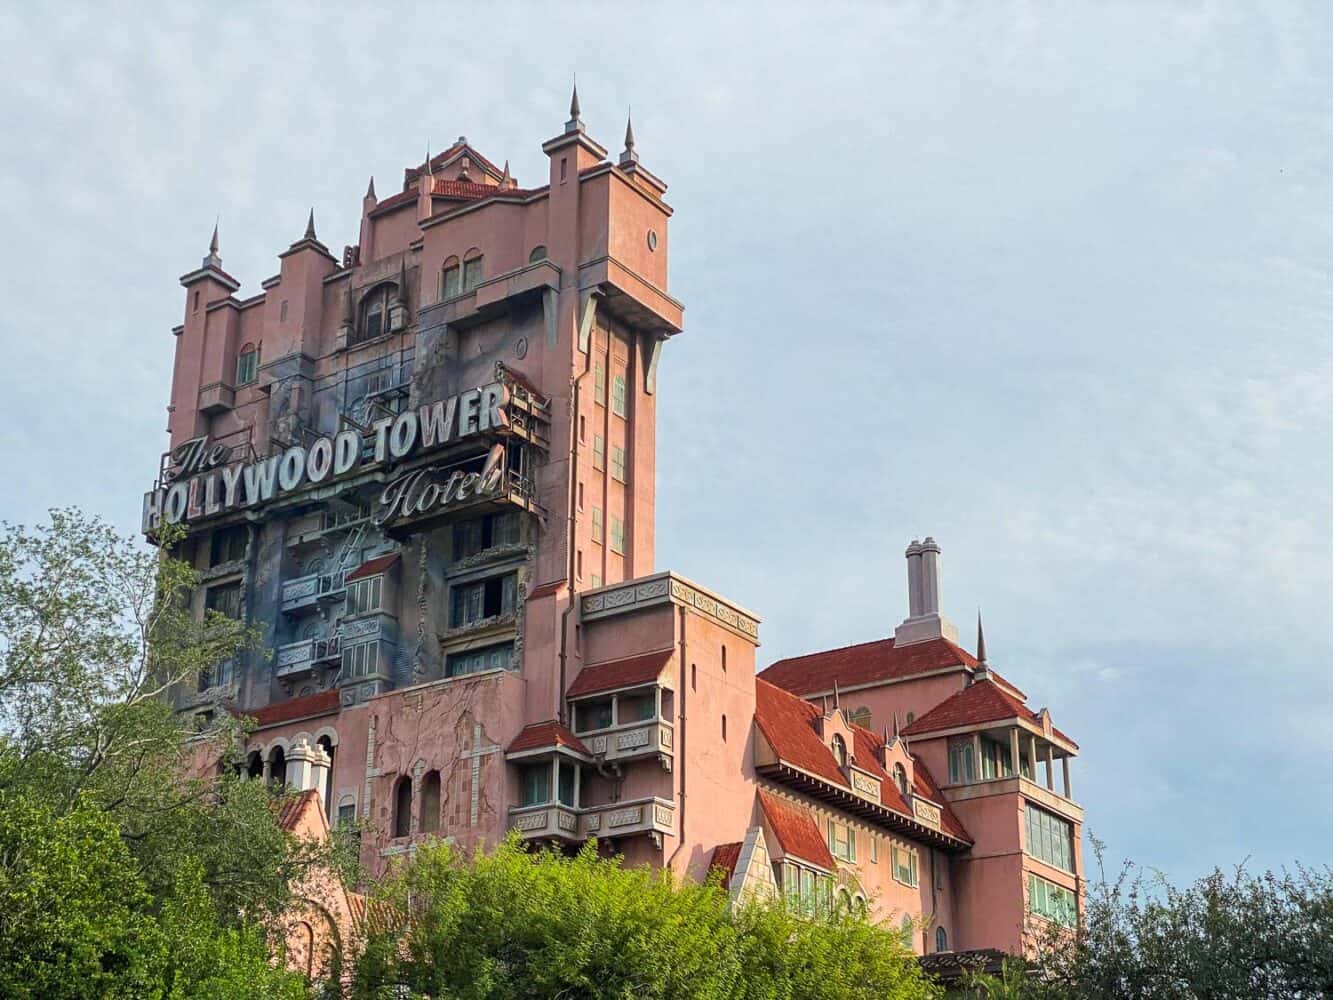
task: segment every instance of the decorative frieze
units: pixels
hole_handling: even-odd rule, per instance
[[[582,612],[585,619],[596,619],[670,603],[691,608],[695,612],[712,619],[737,634],[757,644],[759,637],[759,618],[671,572],[600,589],[582,598]]]
[[[914,816],[920,821],[933,828],[939,829],[941,824],[942,811],[940,807],[917,796],[913,796],[912,803]]]
[[[879,803],[881,796],[881,790],[880,781],[872,775],[867,774],[856,769],[850,769],[850,776],[853,789],[856,793]]]

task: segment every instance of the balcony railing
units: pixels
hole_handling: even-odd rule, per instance
[[[661,720],[648,720],[579,736],[591,752],[609,762],[627,760],[660,755],[664,757],[664,766],[668,765],[673,754],[674,732],[671,724]]]
[[[334,661],[339,658],[341,641],[337,634],[331,637],[308,639],[280,646],[275,649],[275,676],[280,678],[298,676],[312,671],[317,663]]]
[[[344,582],[345,572],[341,571],[331,574],[312,574],[283,581],[281,592],[281,611],[290,613],[313,609],[323,600],[332,599],[342,594],[345,586]]]
[[[572,842],[594,837],[605,839],[634,835],[647,834],[660,841],[661,835],[674,833],[675,807],[671,801],[657,797],[639,799],[581,808],[555,803],[510,808],[509,814],[511,827],[519,831],[523,838],[535,840],[557,839]]]

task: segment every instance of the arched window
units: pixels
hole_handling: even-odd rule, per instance
[[[247,343],[242,347],[238,356],[235,383],[237,387],[248,385],[254,382],[257,378],[260,356],[259,348],[252,343]]]
[[[904,798],[908,795],[908,783],[906,771],[904,767],[900,762],[894,765],[893,774],[894,781]]]
[[[410,776],[401,776],[395,786],[393,832],[393,837],[402,838],[410,835],[411,828],[412,782]]]
[[[349,344],[361,343],[375,339],[389,333],[389,310],[397,291],[396,285],[386,282],[374,288],[362,298],[360,309],[360,322]]]
[[[542,245],[534,247],[529,256],[529,263],[535,263],[539,261],[547,259],[548,254],[546,246]]]
[[[254,750],[248,753],[245,773],[248,778],[252,779],[262,777],[263,769],[263,762],[261,754],[258,750]]]
[[[458,257],[452,256],[445,260],[442,266],[442,284],[441,299],[446,300],[461,294],[462,289],[461,280],[461,269]]]
[[[327,816],[331,821],[334,817],[333,806],[333,785],[334,759],[336,748],[328,734],[319,737],[316,742],[325,752],[330,760],[326,775],[324,785],[320,790]]]
[[[839,767],[845,767],[847,762],[847,751],[846,744],[843,738],[840,734],[834,734],[832,741],[832,752]]]
[[[837,901],[838,910],[843,914],[851,914],[853,907],[853,901],[851,895],[845,887],[838,890]]]
[[[441,788],[439,771],[431,771],[426,773],[422,780],[420,796],[420,818],[419,823],[421,832],[435,832],[439,830],[440,822]]]
[[[270,768],[270,786],[281,789],[285,784],[285,776],[286,766],[284,749],[280,746],[275,746],[270,752],[269,756]]]
[[[481,281],[482,277],[483,257],[481,251],[474,247],[464,254],[462,274],[462,292],[472,291]]]
[[[937,952],[944,952],[948,950],[948,940],[946,930],[942,926],[937,928],[935,935],[935,946]]]

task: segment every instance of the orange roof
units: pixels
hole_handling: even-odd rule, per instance
[[[825,781],[843,788],[850,787],[828,746],[819,735],[816,726],[821,714],[816,706],[759,678],[756,682],[756,722],[769,744],[782,762],[796,767]],[[880,763],[880,754],[885,742],[882,737],[859,725],[851,725],[853,743],[850,749],[852,763],[880,781],[880,802],[888,809],[915,820],[914,810]],[[922,761],[913,758],[914,791],[941,806],[943,830],[953,836],[965,840],[972,839],[951,810]]]
[[[913,736],[961,727],[1017,718],[1041,726],[1040,717],[1000,684],[989,678],[985,678],[949,697],[903,730],[905,736]],[[1077,743],[1053,727],[1054,734],[1077,748]]]
[[[283,799],[279,809],[278,824],[283,831],[291,832],[296,828],[301,816],[309,806],[313,806],[318,809],[321,800],[318,792],[312,789]]]
[[[724,875],[722,883],[723,888],[728,888],[738,862],[742,845],[741,841],[719,845],[715,848],[708,866],[709,871],[716,869],[721,869]]]
[[[554,720],[527,725],[510,744],[506,752],[513,753],[529,750],[550,748],[562,746],[591,757],[590,752],[574,733],[562,724]]]
[[[784,854],[812,863],[831,872],[836,868],[825,840],[810,814],[794,803],[789,802],[761,788],[757,792],[761,807]]]
[[[967,651],[943,638],[929,640],[899,647],[892,638],[780,660],[761,672],[759,677],[801,695],[832,690],[835,682],[842,689],[962,666],[975,668],[977,661]]]
[[[585,667],[575,679],[567,693],[567,697],[573,698],[655,682],[671,658],[672,650],[666,649],[596,665]]]
[[[384,572],[400,559],[400,552],[393,552],[367,561],[346,576],[346,582],[352,582],[359,579],[380,574]]]
[[[260,728],[299,718],[335,712],[339,709],[339,695],[337,689],[329,689],[241,713],[254,719]]]

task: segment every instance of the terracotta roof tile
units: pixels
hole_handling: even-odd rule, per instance
[[[724,874],[722,886],[728,888],[738,862],[742,846],[741,841],[719,845],[715,848],[708,866],[709,871],[720,869]]]
[[[835,864],[824,838],[810,813],[799,806],[761,788],[757,792],[760,804],[783,853],[817,865],[829,871],[835,871]]]
[[[393,552],[367,561],[346,576],[346,582],[352,582],[356,580],[380,574],[384,572],[399,560],[401,555],[399,552]]]
[[[657,680],[672,657],[672,650],[666,649],[605,663],[585,667],[575,679],[568,690],[567,697],[573,698],[640,685],[646,685]]]
[[[296,827],[306,809],[313,806],[318,809],[321,800],[318,792],[312,789],[303,791],[298,794],[284,798],[281,802],[278,815],[278,824],[280,828],[291,833]]]
[[[785,689],[801,695],[831,690],[835,682],[844,690],[856,686],[903,678],[957,666],[976,667],[977,661],[967,651],[945,639],[935,639],[898,647],[892,638],[780,660],[761,672],[759,676]]]
[[[514,753],[527,750],[551,748],[562,746],[586,755],[591,756],[586,747],[572,731],[554,719],[526,726],[511,743],[505,753]]]
[[[988,678],[976,682],[950,697],[916,720],[902,732],[909,737],[944,730],[1016,718],[1040,725],[1040,717],[1003,686]],[[1077,748],[1077,744],[1058,730],[1053,729],[1054,734]]]
[[[336,689],[327,690],[277,703],[242,713],[254,719],[259,728],[263,728],[299,718],[335,712],[339,709],[339,695]]]

